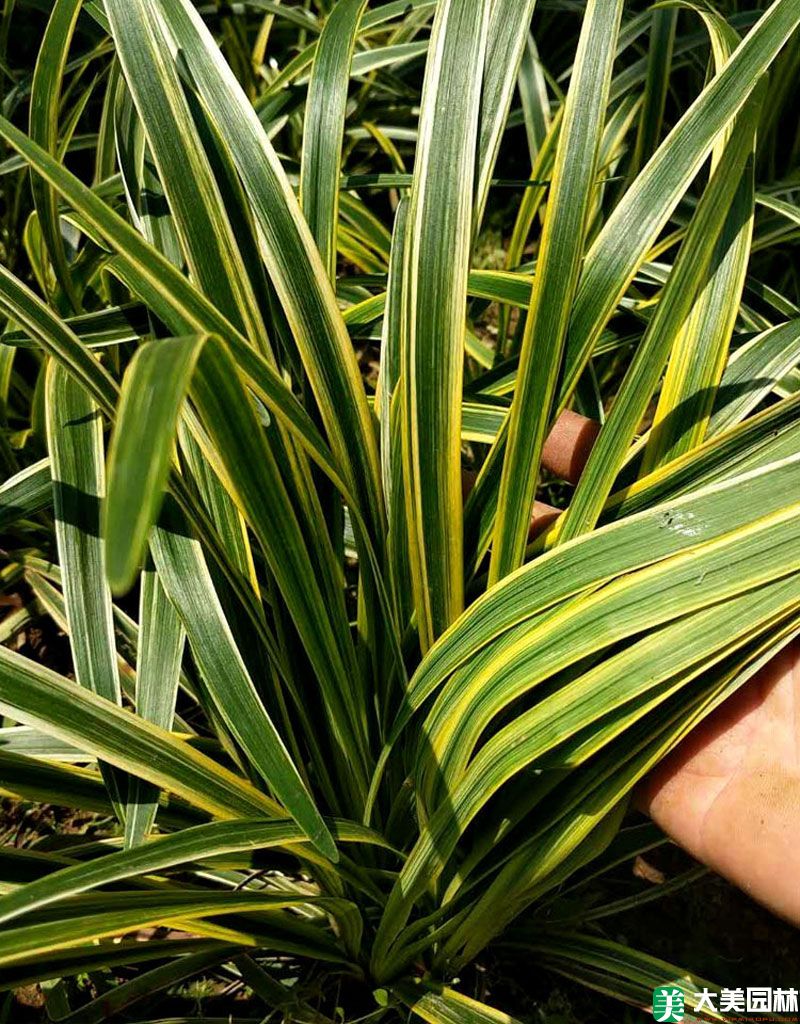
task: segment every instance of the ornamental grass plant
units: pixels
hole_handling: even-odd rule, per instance
[[[800,631],[800,136],[797,125],[800,0],[645,3],[624,0],[244,0],[5,0],[0,28],[2,229],[0,375],[0,576],[11,610],[0,624],[0,791],[17,799],[91,811],[107,824],[98,836],[67,834],[0,852],[0,988],[56,979],[63,1022],[137,1019],[138,1004],[192,978],[215,976],[246,985],[266,1011],[309,1024],[418,1016],[433,1024],[504,1023],[502,991],[482,1002],[468,981],[484,956],[516,956],[642,1007],[665,979],[693,991],[692,965],[669,965],[617,942],[596,884],[606,870],[665,840],[654,826],[627,813],[633,789],[661,759]],[[565,410],[600,424],[580,479],[560,480],[542,465],[546,438]],[[38,623],[67,636],[69,649],[48,661],[22,639]],[[536,537],[529,527],[536,498],[558,509]]]

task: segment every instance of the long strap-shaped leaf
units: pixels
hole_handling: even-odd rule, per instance
[[[171,262],[180,268],[184,261],[180,244],[161,182],[152,164],[140,120],[127,87],[121,81],[115,117],[116,138],[120,167],[132,220],[148,240]],[[193,479],[198,501],[204,508],[218,535],[222,551],[229,560],[229,566],[222,567],[225,577],[238,573],[235,589],[229,587],[224,579],[215,580],[232,627],[236,633],[237,603],[231,599],[231,590],[236,589],[240,597],[248,597],[251,588],[256,590],[249,542],[241,514],[188,431],[183,431],[180,454],[189,464],[183,468]],[[204,130],[202,140],[207,150],[212,153],[217,185],[245,265],[266,310],[270,299],[264,297],[265,287],[264,273],[249,219],[243,208],[242,190],[223,150],[216,145],[200,110],[195,104],[192,113]],[[164,376],[158,378],[159,387],[151,389],[145,377],[128,392],[140,402],[160,396],[162,413],[165,385],[183,358],[193,362],[192,347],[178,346],[179,356],[173,352],[172,358],[161,348]],[[144,538],[142,533],[139,544],[116,544],[131,573],[142,559]],[[159,424],[169,442],[162,452],[162,459],[171,452],[175,421]],[[243,631],[247,643],[253,640],[252,617],[260,615],[254,601],[248,609],[248,622]],[[143,503],[134,500],[122,508],[150,514],[150,524],[155,518],[155,509],[146,510]],[[268,360],[273,356],[264,333],[254,339]],[[196,224],[192,222],[187,227],[191,243],[203,245],[203,240],[196,235]],[[174,407],[176,413],[187,384],[177,381],[178,398]],[[201,173],[207,175],[203,153],[194,152],[194,158],[201,166]],[[151,354],[137,353],[133,362],[141,367],[140,359],[153,359]],[[149,499],[157,499],[160,486],[146,490]],[[226,244],[227,230],[223,219],[221,244]],[[111,495],[119,495],[123,489],[111,488]],[[208,216],[219,216],[219,211],[212,208]],[[193,139],[185,139],[184,145],[191,148]],[[125,439],[133,435],[127,430],[121,436]],[[152,454],[158,454],[158,449],[150,444]],[[244,593],[245,580],[251,584]],[[158,459],[148,462],[154,467]]]
[[[349,635],[344,608],[339,608],[338,639],[331,636],[330,620],[320,623],[319,610],[330,607],[322,600],[312,601],[299,581],[315,578],[310,566],[294,573],[286,571],[285,553],[282,549],[275,566],[283,567],[282,578],[288,595],[293,597],[293,613],[312,654],[327,651],[315,663],[320,666],[319,677],[323,684],[330,687],[326,707],[334,709],[335,732],[350,725],[355,741],[342,745],[348,756],[361,757],[362,770],[354,776],[357,783],[360,776],[362,794],[366,794],[363,730],[352,686],[357,671],[352,667]],[[9,296],[9,307],[47,347],[87,384],[106,410],[112,414],[117,386],[91,355],[42,303],[17,280],[0,269],[0,282]],[[297,533],[293,510],[289,509],[282,483],[275,489],[251,482],[249,493],[259,507],[265,503],[283,502],[283,511],[275,520]],[[247,479],[258,466],[263,471],[274,463],[270,454],[265,463],[257,455],[247,464],[232,460],[237,474],[244,473]],[[263,443],[260,424],[251,408],[251,429],[244,434],[248,445]],[[255,517],[268,550],[275,550],[275,538],[264,526],[264,515],[261,511]],[[250,406],[241,403],[244,393],[240,387],[231,405],[245,413]],[[216,423],[230,427],[227,411],[222,411]],[[236,372],[227,379],[227,386],[237,388]],[[343,700],[349,709],[336,716],[335,710]],[[167,274],[175,270],[166,260],[161,267]],[[305,551],[304,541],[292,550]],[[137,429],[146,430],[147,424],[139,422]],[[302,611],[305,606],[311,607],[311,615]],[[245,345],[242,351],[252,353],[252,349]],[[186,283],[178,273],[176,282]],[[333,615],[338,610],[335,605],[329,609]],[[139,236],[132,234],[144,246]],[[206,394],[213,396],[213,388]]]
[[[612,995],[637,1007],[650,1004],[653,990],[669,979],[670,986],[680,989],[690,1002],[703,987],[714,989],[718,987],[698,977],[685,968],[648,955],[625,945],[592,935],[561,931],[544,930],[534,935],[511,936],[510,943],[512,947],[533,955],[550,969],[599,991]],[[721,1015],[704,1010],[710,1019],[724,1019]]]
[[[317,44],[305,112],[299,193],[300,203],[330,280],[335,282],[339,207],[339,190],[342,143],[351,61],[360,20],[366,6],[366,0],[339,0],[328,16]]]
[[[393,530],[397,507],[403,498],[393,491],[394,468],[398,458],[392,444],[392,422],[391,412],[400,378],[401,364],[400,337],[402,309],[402,284],[407,227],[408,199],[402,199],[398,205],[395,217],[381,337],[381,357],[376,388],[375,406],[379,421],[382,470],[382,477],[389,529]]]
[[[635,175],[656,149],[661,131],[673,56],[673,50],[678,12],[674,10],[654,9],[651,15],[652,20],[647,57],[647,74],[631,170],[631,174]]]
[[[676,608],[685,614],[706,607],[745,587],[763,583],[776,570],[762,559],[764,546],[787,540],[787,561],[797,526],[796,518],[780,512],[750,528],[620,578],[553,611],[536,622],[525,623],[476,658],[445,686],[425,723],[426,742],[423,766],[429,785],[417,787],[424,795],[457,779],[468,762],[484,728],[504,707],[568,664],[575,664],[583,654],[596,654],[614,641],[650,631],[674,618]]]
[[[688,495],[691,491],[749,475],[781,460],[791,458],[798,452],[800,393],[769,407],[720,434],[653,473],[620,490],[609,498],[604,514],[605,521],[615,521],[683,495]],[[587,541],[590,535],[583,535]]]
[[[586,534],[525,566],[478,599],[428,653],[410,683],[406,709],[393,728],[392,739],[397,737],[412,715],[457,668],[474,658],[484,646],[510,629],[584,589],[590,590],[603,582],[718,537],[788,504],[800,481],[800,457],[794,456],[781,462],[713,484],[659,506],[631,515],[605,528]],[[668,519],[674,529],[665,528]]]
[[[117,704],[122,704],[113,621],[111,595],[106,578],[105,558],[100,532],[100,508],[105,496],[104,450],[101,414],[91,397],[60,364],[52,361],[47,368],[46,399],[47,433],[52,475],[56,536],[63,583],[65,605],[74,669],[79,684]],[[113,803],[124,806],[121,778],[112,770],[104,769],[104,777]]]
[[[142,121],[120,69],[115,88],[113,115],[114,140],[116,153],[115,169],[118,167],[132,223],[150,243],[180,269],[184,264],[185,258],[169,203],[149,149]]]
[[[164,940],[156,939],[143,942],[139,939],[124,939],[113,943],[104,943],[84,946],[76,950],[66,950],[29,961],[24,967],[20,965],[0,970],[0,990],[15,989],[24,983],[51,978],[61,978],[107,967],[144,963],[184,954],[216,949],[224,956],[226,950],[231,950],[231,943],[225,944],[218,940],[204,939]]]
[[[543,73],[537,62],[530,74],[536,76],[536,82],[542,81],[535,98],[539,101],[541,138],[537,138],[536,154],[532,162],[530,174],[532,180],[543,182],[549,181],[563,113],[563,105],[559,107],[550,121],[549,106],[544,106],[547,99]],[[544,183],[525,189],[517,214],[511,236],[508,242],[505,263],[508,272],[522,263],[522,256],[534,219],[544,200],[548,188]],[[505,304],[500,309],[497,358],[501,359],[508,352],[511,339],[507,338],[511,311]],[[520,73],[520,90],[524,89]],[[529,61],[535,61],[532,55]],[[545,95],[538,96],[539,91]],[[526,304],[530,302],[529,295]]]
[[[355,685],[358,675],[343,595],[326,594],[318,584],[312,557],[272,453],[266,443],[256,412],[240,381],[234,362],[218,338],[206,340],[192,387],[192,397],[216,448],[218,464],[260,543],[325,694],[325,706],[337,744],[350,768],[347,773],[356,793],[366,794],[366,774],[369,761],[364,708]]]
[[[565,741],[542,765],[570,767],[568,775],[542,813],[529,816],[528,837],[518,844],[500,872],[482,894],[472,914],[460,921],[450,942],[464,943],[467,954],[474,956],[488,940],[497,935],[516,914],[569,876],[576,865],[570,866],[587,836],[620,805],[638,780],[642,778],[704,718],[749,679],[798,633],[795,604],[788,614],[780,613],[777,621],[746,622],[743,634],[712,655],[712,662],[701,661],[656,689],[654,697],[646,694],[584,733],[580,732]],[[545,770],[531,795],[531,786],[516,786],[517,796],[503,809],[504,824],[517,825],[554,788],[545,781],[554,774]],[[681,647],[670,638],[671,626],[662,637],[667,640],[667,657],[674,657],[668,646]],[[745,602],[762,600],[758,593],[745,597]],[[687,682],[693,683],[690,693],[681,693]],[[458,882],[449,888],[451,897],[458,888]],[[645,712],[645,719],[630,725]],[[746,637],[751,626],[752,640]],[[650,715],[648,704],[656,710]]]
[[[185,528],[177,517],[173,523],[165,522],[155,530],[151,544],[157,570],[167,594],[180,615],[194,657],[203,676],[209,693],[222,717],[253,765],[318,848],[334,861],[337,857],[335,845],[282,740],[261,701],[236,645],[216,594],[198,541],[186,535]]]
[[[267,266],[293,333],[319,407],[321,417],[332,446],[373,536],[380,542],[384,532],[377,439],[355,354],[336,303],[333,290],[289,182],[256,114],[203,21],[188,0],[166,3],[158,3],[165,24],[192,70],[193,80],[211,118],[226,141],[249,198],[264,243]]]
[[[365,35],[381,25],[395,19],[405,19],[414,13],[425,16],[425,10],[434,7],[439,0],[390,0],[390,2],[367,12],[361,20],[359,35]],[[256,104],[256,109],[261,110],[274,94],[285,90],[286,86],[300,78],[312,64],[316,53],[317,41],[315,40],[288,62]],[[301,17],[298,12],[284,6],[280,10],[284,17],[293,18]],[[304,26],[315,32],[320,32],[319,23],[315,21]],[[402,31],[403,24],[393,34],[393,38],[398,37]],[[266,0],[255,0],[260,6]],[[372,56],[367,51],[364,56]],[[273,9],[278,14],[278,8]]]
[[[473,229],[478,230],[486,204],[503,132],[505,128],[513,94],[526,45],[536,0],[494,0],[489,21],[483,83],[478,150],[478,169]]]
[[[43,147],[55,155],[58,143],[58,121],[62,82],[71,41],[83,0],[55,0],[39,51],[31,87],[30,110],[30,135]],[[65,252],[58,211],[57,193],[53,189],[34,175],[30,183],[43,240],[51,260],[56,278],[74,308],[79,310],[79,302]]]
[[[693,448],[704,439],[709,418],[724,369],[746,277],[753,227],[755,151],[742,170],[740,184],[732,196],[729,211],[716,243],[707,277],[697,295],[691,313],[673,345],[640,471],[641,476]],[[719,72],[739,41],[738,35],[720,18],[707,13],[706,17]],[[712,167],[721,159],[726,138],[715,149]],[[755,150],[755,132],[751,143]]]
[[[621,0],[590,0],[584,17],[572,81],[566,102],[552,177],[546,217],[523,340],[514,398],[509,418],[507,440],[494,533],[489,578],[490,585],[518,567],[523,560],[543,445],[551,420],[551,410],[583,249],[587,218],[595,184],[597,157],[605,115],[618,29],[623,7]]]
[[[184,647],[185,635],[180,619],[166,594],[155,569],[151,566],[143,571],[140,578],[139,629],[136,668],[136,711],[139,716],[167,730],[172,730]],[[158,808],[158,789],[141,779],[130,779],[125,836],[127,846],[135,846],[145,839],[153,826]]]
[[[87,389],[90,396],[106,414],[113,414],[118,389],[116,383],[108,372],[86,348],[63,320],[53,313],[32,290],[4,267],[0,265],[0,309],[25,329],[30,336],[34,338]]]
[[[48,459],[43,459],[23,469],[7,479],[0,486],[0,530],[19,519],[25,516],[30,516],[48,505],[52,499],[51,475]]]
[[[571,687],[564,688],[563,699],[569,707],[539,720],[540,708],[534,708],[492,737],[478,753],[461,780],[433,815],[405,864],[386,907],[376,943],[374,968],[391,972],[405,959],[402,953],[385,958],[387,948],[405,922],[414,901],[442,871],[464,830],[502,785],[581,726],[604,714],[603,700],[607,691],[611,707],[617,707],[695,665],[697,673],[712,660],[747,642],[754,633],[798,605],[800,590],[797,510],[795,506],[795,549],[784,578],[752,590],[656,633],[604,663],[571,685],[589,684],[595,702],[581,690],[581,696],[573,703]],[[560,690],[550,699],[554,712],[563,695]],[[782,575],[782,569],[774,565],[774,570]]]
[[[19,280],[0,267],[0,307],[4,308],[86,389],[88,393],[109,416],[114,417],[118,389],[115,381],[64,323]],[[163,283],[169,282],[169,308],[178,308],[180,323],[186,319],[191,323],[194,315],[200,315],[202,322],[218,323],[218,315],[171,264],[143,242],[140,236],[101,203],[92,204],[93,194],[67,175],[68,180],[78,185],[78,195],[89,196],[89,209],[96,211],[102,224],[108,219],[132,245],[134,253],[140,253],[142,245],[155,264],[148,271]],[[245,358],[249,355],[265,374],[265,380],[272,380],[281,404],[293,411],[289,416],[307,424],[301,431],[308,440],[316,433],[317,439],[311,446],[320,455],[326,448],[307,415],[274,370],[241,339],[239,351]],[[135,491],[129,505],[123,507],[120,520],[123,537],[119,541],[122,560],[132,560],[134,568],[139,563],[140,553],[128,551],[125,530],[136,521],[140,511],[154,516],[157,504],[158,487],[152,487],[148,501],[155,503],[140,510],[139,500],[142,495]],[[212,526],[201,520],[204,538],[211,545],[223,568],[227,565],[227,554],[219,549]],[[181,478],[173,475],[172,484],[188,502],[194,517],[200,511],[181,487]],[[321,461],[328,464],[326,471],[336,486],[344,486],[328,455]],[[144,444],[142,451],[150,450],[156,457],[154,461],[164,463],[164,452]],[[147,432],[148,423],[134,416],[137,431]],[[131,258],[130,273],[138,278],[137,269],[144,265]],[[234,331],[223,319],[219,319],[222,330]],[[184,306],[185,301],[192,308],[197,301],[200,307],[193,313]],[[169,419],[169,410],[159,404],[159,411]],[[149,388],[136,397],[141,400],[150,395]],[[146,528],[138,524],[141,537],[146,536]],[[234,332],[229,338],[234,341],[240,337]],[[134,455],[141,454],[134,444]],[[145,468],[145,480],[151,470]]]
[[[402,981],[392,985],[392,992],[417,1016],[429,1024],[518,1024],[515,1018],[488,1005],[477,1001],[453,989],[417,980]]]
[[[122,344],[132,341],[139,342],[148,331],[148,324],[143,307],[135,302],[121,306],[107,308],[94,312],[64,319],[64,323],[90,348],[98,348]],[[25,329],[16,329],[5,332],[2,336],[3,343],[7,345],[30,346],[31,342]]]
[[[138,349],[126,370],[108,457],[109,494],[104,509],[104,531],[108,577],[114,590],[122,594],[131,586],[143,558],[150,529],[157,518],[164,492],[174,451],[177,421],[203,341],[202,336],[198,338],[158,340]]]
[[[386,305],[382,331],[381,358],[376,393],[376,409],[379,417],[384,495],[388,518],[387,554],[397,621],[405,625],[413,615],[413,599],[408,558],[408,535],[403,487],[402,433],[401,336],[403,309],[403,277],[408,221],[408,200],[404,198],[399,204],[396,212],[387,287]]]
[[[570,395],[598,337],[643,260],[692,179],[696,175],[721,132],[741,108],[800,21],[800,7],[795,0],[777,0],[767,10],[724,67],[681,118],[615,208],[587,255],[571,318],[563,379],[560,387],[559,406],[563,406]]]
[[[539,153],[548,133],[551,120],[551,105],[546,77],[533,34],[529,31],[524,49],[518,76],[518,87],[532,168],[535,164]],[[506,265],[516,266],[520,259],[508,263],[508,252]],[[533,180],[544,176],[530,174]]]
[[[0,117],[0,133],[86,220],[88,226],[119,253],[111,269],[130,284],[131,290],[143,296],[164,321],[173,324],[176,332],[216,332],[230,344],[258,396],[295,437],[352,506],[358,507],[354,492],[346,484],[348,461],[340,471],[320,435],[277,371],[259,355],[212,304],[179,271],[97,195],[4,118]],[[105,369],[84,350],[78,338],[21,282],[0,265],[0,306],[26,327],[32,337],[87,380],[95,398],[109,415],[113,414],[118,389]]]
[[[216,183],[201,145],[157,16],[144,0],[104,0],[118,56],[145,129],[163,188],[169,201],[193,278],[226,317],[264,350],[269,348],[262,319]]]
[[[283,809],[249,783],[171,734],[76,685],[48,669],[35,664],[5,647],[0,647],[0,705],[9,717],[62,739],[96,757],[107,761],[182,797],[192,806],[223,818],[247,816],[284,817]]]
[[[58,1018],[59,1024],[103,1024],[112,1016],[129,1010],[132,1005],[146,999],[151,999],[155,994],[186,982],[196,976],[219,967],[229,961],[234,954],[242,952],[238,946],[230,945],[226,947],[199,951],[167,961],[150,970],[139,972],[130,979],[121,983],[97,996],[90,1003],[84,1003],[67,1015]]]
[[[723,374],[747,272],[753,225],[753,156],[744,167],[711,259],[711,270],[684,326],[673,345],[640,471],[642,476],[697,446],[704,439]]]
[[[6,931],[0,937],[0,965],[7,966],[50,952],[77,946],[84,942],[136,931],[150,925],[187,923],[190,930],[203,934],[202,919],[221,915],[264,911],[267,921],[283,908],[319,903],[332,909],[343,904],[339,900],[289,894],[248,893],[232,891],[205,891],[199,890],[164,893],[142,892],[105,893],[100,901],[85,897],[73,908],[73,916],[24,926]],[[240,940],[244,945],[257,945],[257,938],[250,931],[246,917],[242,922],[243,931],[230,931],[232,941]],[[335,948],[323,929],[298,927],[316,937],[321,947],[328,943]],[[276,921],[290,928],[297,918],[281,915]],[[332,959],[344,959],[343,952],[337,957],[334,951]],[[235,928],[236,919],[230,918]]]
[[[658,305],[616,396],[614,404],[589,458],[561,527],[558,539],[562,542],[590,529],[595,525],[654,391],[669,353],[692,310],[699,289],[706,281],[719,237],[727,220],[731,202],[739,190],[744,165],[751,152],[760,109],[759,96],[754,96],[737,121],[725,152],[700,200]]]
[[[442,0],[437,9],[426,68],[414,178],[411,194],[406,242],[402,329],[404,406],[403,461],[412,571],[419,635],[424,650],[460,614],[464,599],[460,438],[466,295],[472,228],[473,188],[478,126],[478,115],[489,9],[488,0]]]
[[[290,849],[307,845],[307,839],[301,828],[293,821],[268,821],[249,819],[239,819],[229,822],[216,822],[184,829],[172,835],[154,839],[135,850],[122,850],[85,862],[63,867],[0,898],[0,921],[7,921],[84,892],[140,875],[150,875],[195,862],[238,852],[259,851],[279,847]],[[331,828],[339,842],[362,843],[385,845],[380,837],[362,826],[342,821],[332,821]]]
[[[800,317],[764,331],[739,348],[730,359],[721,380],[714,409],[708,425],[708,436],[714,436],[738,424],[764,400],[783,377],[800,362]]]

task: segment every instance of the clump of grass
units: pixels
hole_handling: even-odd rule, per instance
[[[272,1009],[305,1022],[416,1014],[433,1024],[508,1020],[469,983],[471,964],[509,944],[543,966],[641,1006],[665,976],[694,984],[691,973],[620,945],[604,933],[596,879],[603,870],[663,840],[651,825],[623,825],[631,789],[664,755],[796,633],[800,603],[800,460],[797,426],[798,315],[795,99],[798,3],[781,0],[724,16],[688,5],[651,11],[617,0],[536,4],[531,0],[349,0],[196,6],[186,0],[56,0],[32,69],[16,68],[10,34],[27,6],[6,4],[0,46],[8,88],[0,130],[6,154],[0,306],[7,319],[0,350],[3,586],[21,597],[4,640],[45,615],[70,637],[69,663],[54,667],[0,646],[3,792],[116,817],[119,839],[67,841],[0,857],[0,985],[125,969],[126,982],[63,1019],[98,1020],[221,971]],[[543,442],[566,408],[604,424],[579,483],[554,481],[542,471]],[[535,496],[555,495],[563,511],[543,537],[529,543]],[[464,506],[462,462],[479,474]]]

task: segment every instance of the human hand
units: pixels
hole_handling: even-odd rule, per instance
[[[635,805],[647,814],[682,848],[781,916],[800,925],[800,642],[789,645],[702,723],[640,784],[635,795]],[[598,434],[597,424],[568,411],[559,418],[543,450],[543,463],[551,472],[575,484]],[[539,533],[558,516],[558,510],[537,501],[532,515],[532,534]]]
[[[685,850],[787,920],[800,925],[800,676],[800,646],[796,641],[784,649],[717,710],[707,717],[641,784],[635,798],[636,804]]]

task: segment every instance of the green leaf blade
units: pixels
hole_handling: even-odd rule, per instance
[[[443,1],[437,9],[424,87],[417,160],[409,207],[405,262],[403,339],[404,419],[403,456],[408,528],[418,625],[424,650],[458,616],[464,602],[460,429],[467,277],[472,229],[472,195],[477,142],[479,105],[489,8],[485,0]]]
[[[144,556],[149,532],[158,515],[173,457],[178,416],[205,339],[201,335],[150,342],[139,349],[126,370],[108,457],[108,494],[104,508],[104,533],[108,580],[115,593],[125,593],[133,583]]]
[[[553,169],[547,212],[520,357],[520,365],[510,414],[492,547],[489,582],[494,583],[522,564],[529,528],[543,445],[551,422],[551,408],[579,272],[591,200],[617,36],[622,12],[622,2],[588,3],[584,18],[574,72],[565,107]]]

